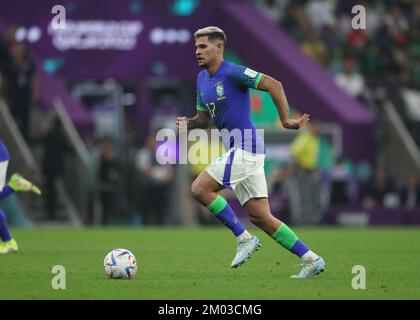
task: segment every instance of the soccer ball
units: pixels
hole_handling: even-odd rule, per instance
[[[130,279],[136,274],[137,268],[137,264],[136,259],[132,252],[126,249],[114,249],[107,254],[104,260],[104,266],[105,272],[109,278],[114,279]]]

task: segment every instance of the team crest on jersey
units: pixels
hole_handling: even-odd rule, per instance
[[[223,84],[222,82],[218,82],[217,84],[216,82],[216,90],[217,96],[218,98],[216,99],[220,100],[225,98],[224,93],[224,89]]]

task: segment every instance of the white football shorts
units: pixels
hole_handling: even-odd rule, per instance
[[[268,198],[267,186],[264,169],[264,164],[265,154],[253,154],[239,148],[233,148],[211,162],[209,166],[205,169],[218,183],[229,189],[234,191],[242,207],[249,199],[263,197]]]
[[[3,189],[6,183],[6,179],[7,169],[9,161],[4,161],[0,162],[0,192]]]

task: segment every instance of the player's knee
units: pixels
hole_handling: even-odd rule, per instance
[[[198,200],[203,196],[204,191],[202,187],[199,183],[195,183],[195,181],[191,186],[191,193],[194,198]]]
[[[250,220],[253,224],[265,230],[265,228],[271,224],[271,219],[270,215],[263,213],[265,214],[259,213],[254,213],[250,212],[249,214]]]
[[[261,226],[264,222],[264,218],[261,215],[253,213],[251,213],[249,214],[250,220],[253,224],[257,226]]]

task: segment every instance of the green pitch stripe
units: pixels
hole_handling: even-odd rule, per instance
[[[263,74],[261,73],[259,73],[256,79],[255,83],[255,87],[253,88],[257,89],[258,87],[259,82]]]
[[[278,242],[278,243],[284,247],[289,250],[291,250],[293,246],[299,238],[296,235],[286,224],[282,223],[278,230],[272,235],[272,238]]]
[[[209,205],[207,207],[213,214],[217,214],[219,213],[226,207],[227,203],[227,202],[222,196],[218,195],[216,199]]]

